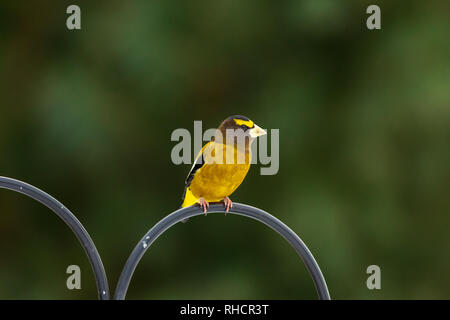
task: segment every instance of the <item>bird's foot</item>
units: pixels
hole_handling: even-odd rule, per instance
[[[231,200],[230,201],[229,197],[225,197],[223,201],[225,206],[225,216],[228,213],[230,208],[232,208],[233,204]]]
[[[199,197],[200,207],[202,208],[205,215],[206,217],[207,213],[207,208],[209,208],[209,204],[202,196],[200,199]]]

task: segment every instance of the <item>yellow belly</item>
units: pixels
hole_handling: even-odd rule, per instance
[[[220,144],[220,145],[211,143],[203,149],[203,155],[206,159],[204,165],[196,171],[191,183],[186,192],[182,207],[187,207],[199,202],[199,198],[202,197],[208,202],[218,202],[231,195],[239,186],[243,181],[249,170],[251,161],[251,153],[247,151],[244,155],[244,160],[242,164],[238,163],[238,155],[242,154],[232,147],[234,152],[234,163],[227,164],[225,160],[227,146]],[[222,163],[217,163],[213,161],[209,161],[208,154],[215,155],[216,148],[222,148]]]
[[[206,164],[196,174],[191,184],[190,189],[193,195],[197,198],[203,197],[206,201],[211,202],[220,201],[234,192],[243,181],[249,169],[250,164]]]
[[[205,164],[196,174],[190,186],[187,188],[185,198],[181,207],[187,207],[195,204],[199,202],[199,198],[202,197],[208,202],[218,202],[231,195],[239,186],[243,181],[250,167],[250,164]]]

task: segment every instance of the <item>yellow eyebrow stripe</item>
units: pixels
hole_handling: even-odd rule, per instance
[[[250,128],[253,128],[254,124],[253,121],[249,120],[248,121],[240,119],[233,119],[237,125],[245,125]]]

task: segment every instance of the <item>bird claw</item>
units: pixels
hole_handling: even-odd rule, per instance
[[[225,215],[227,215],[227,212],[228,214],[230,208],[232,208],[233,204],[231,200],[230,201],[229,197],[225,197],[223,201],[224,201],[225,209]]]
[[[203,210],[205,217],[207,214],[207,209],[209,208],[209,204],[205,199],[201,197],[199,200],[200,202],[200,206]]]

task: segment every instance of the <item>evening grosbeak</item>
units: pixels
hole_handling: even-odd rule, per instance
[[[267,134],[265,130],[262,129],[246,117],[237,115],[229,117],[223,121],[216,131],[215,135],[201,150],[197,156],[191,169],[186,179],[182,200],[182,208],[194,205],[199,203],[205,215],[209,206],[209,202],[219,202],[223,201],[227,213],[232,206],[232,201],[228,198],[239,186],[243,181],[247,174],[251,163],[251,143],[258,137]]]

